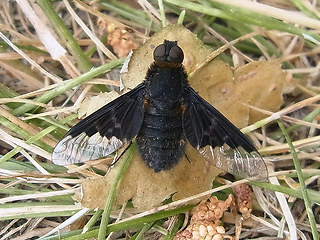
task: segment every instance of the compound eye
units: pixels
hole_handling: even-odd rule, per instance
[[[182,50],[181,48],[177,46],[173,46],[170,50],[169,53],[169,57],[171,62],[182,63],[183,59],[184,59],[184,55]]]
[[[165,57],[166,53],[166,48],[164,44],[160,44],[162,45],[157,46],[155,50],[154,51],[154,60],[157,61],[165,61],[166,55]]]

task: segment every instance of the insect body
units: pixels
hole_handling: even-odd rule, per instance
[[[149,69],[145,82],[145,96],[144,117],[142,125],[137,137],[137,144],[142,158],[149,167],[153,168],[156,172],[172,168],[180,160],[184,153],[185,149],[185,136],[183,130],[183,124],[182,120],[184,105],[184,97],[186,89],[188,88],[187,77],[184,70],[181,65],[183,58],[183,51],[173,42],[164,41],[165,43],[157,47],[154,52],[155,61]]]
[[[248,138],[244,135],[228,120],[217,110],[202,98],[189,86],[182,62],[184,57],[183,52],[176,42],[166,40],[154,50],[154,62],[150,67],[144,81],[132,90],[106,105],[75,125],[57,145],[52,153],[52,159],[55,164],[64,165],[101,158],[111,153],[136,137],[139,152],[144,162],[156,172],[170,169],[179,162],[185,152],[186,143],[199,150],[208,146],[212,148],[226,144],[233,149],[241,147],[248,153],[257,152],[256,148]],[[265,165],[262,159],[250,160],[246,154],[246,165],[237,160],[234,164],[238,172],[244,171],[249,172],[245,175],[257,175],[258,170],[266,171]]]

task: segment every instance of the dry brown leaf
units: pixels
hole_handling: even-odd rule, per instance
[[[204,98],[212,104],[232,121],[237,127],[244,127],[250,122],[261,118],[261,114],[256,113],[241,103],[251,104],[272,111],[278,109],[282,103],[282,82],[285,75],[278,64],[271,62],[253,62],[232,72],[228,64],[218,60],[214,60],[198,71],[189,81],[191,86]],[[148,168],[137,154],[133,159],[121,183],[115,205],[120,206],[131,198],[135,207],[141,210],[149,209],[159,205],[165,200],[172,196],[175,201],[210,189],[213,180],[221,171],[210,165],[198,151],[190,146],[187,146],[186,153],[190,162],[184,157],[172,170],[155,173],[152,169]],[[134,51],[128,66],[128,72],[122,75],[123,82],[126,88],[131,89],[144,80],[146,72],[153,60],[152,55],[154,48],[165,40],[177,40],[185,55],[184,63],[188,73],[194,70],[212,51],[202,43],[195,35],[185,28],[179,25],[174,25],[163,29],[152,37],[142,46]],[[118,164],[104,177],[85,179],[82,185],[82,195],[77,197],[84,207],[94,208],[98,207],[103,208],[109,187],[113,182],[114,177],[117,172]]]
[[[153,169],[147,167],[138,154],[134,156],[122,180],[115,203],[116,206],[120,206],[131,199],[134,206],[141,210],[146,210],[158,206],[172,195],[174,201],[202,192],[211,188],[213,178],[222,171],[214,167],[208,167],[207,162],[203,159],[195,159],[197,151],[190,148],[186,151],[196,151],[193,156],[191,152],[187,152],[190,162],[185,158],[181,159],[179,164],[168,171],[162,171],[156,174]],[[104,177],[85,179],[82,185],[82,189],[83,195],[81,201],[82,205],[89,208],[103,208],[110,184],[113,184],[113,180],[118,170],[118,165],[116,164],[109,174]],[[199,153],[197,157],[202,158]],[[190,158],[192,155],[192,161]]]
[[[113,100],[120,96],[116,91],[110,91],[112,92],[108,92],[100,93],[99,95],[91,97],[90,99],[85,99],[80,105],[80,107],[78,111],[78,117],[87,116],[91,114],[95,111],[102,107]]]
[[[244,127],[265,117],[266,116],[254,110],[249,110],[249,106],[242,104],[244,103],[270,111],[278,111],[283,102],[282,93],[283,85],[286,74],[282,71],[279,63],[267,61],[256,62],[252,62],[244,66],[237,69],[233,72],[228,64],[218,60],[214,60],[208,64],[189,80],[190,84],[200,95],[214,106],[239,128]]]

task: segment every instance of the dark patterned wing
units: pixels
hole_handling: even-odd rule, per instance
[[[242,177],[260,176],[265,178],[267,169],[264,161],[258,153],[256,148],[248,137],[247,137],[216,109],[197,94],[193,88],[187,87],[184,99],[185,110],[183,116],[183,125],[185,137],[192,146],[201,152],[205,152],[207,158],[215,158],[214,162],[222,165],[219,161],[218,156],[215,156],[213,148],[218,147],[222,150],[225,143],[234,150],[233,158],[228,160],[223,169]],[[241,148],[245,150],[243,155],[241,152]]]
[[[57,145],[54,149],[52,155],[52,162],[58,165],[65,165],[83,162],[90,160],[98,159],[106,156],[123,146],[127,142],[131,141],[138,133],[142,125],[144,113],[144,95],[145,87],[143,83],[129,92],[119,97],[96,111],[70,129],[65,136]]]

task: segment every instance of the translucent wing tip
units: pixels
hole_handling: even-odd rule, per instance
[[[228,161],[228,167],[229,165],[232,169],[232,173],[243,178],[255,178],[251,180],[263,181],[266,181],[268,178],[268,172],[266,164],[264,160],[261,156],[257,151],[248,152],[240,147],[240,148],[233,149],[233,159],[229,156],[227,157]]]
[[[68,154],[67,143],[67,142],[71,140],[72,138],[71,136],[67,136],[59,142],[58,143],[55,147],[52,153],[51,158],[52,162],[57,165],[67,165],[72,163],[68,163],[67,158],[68,160],[67,152]]]
[[[250,153],[241,148],[242,147],[233,149],[229,147],[225,144],[224,146],[215,148],[214,149],[210,146],[206,146],[199,151],[206,159],[217,167],[234,175],[243,178],[254,178],[254,180],[263,181],[267,181],[268,177],[268,173],[266,164],[264,160],[257,151],[250,152]]]
[[[120,140],[115,137],[111,137],[110,139],[101,136],[97,133],[90,137],[85,134],[86,133],[82,133],[75,137],[67,136],[60,141],[56,146],[53,151],[51,159],[54,164],[59,165],[66,165],[84,162],[91,160],[95,160],[106,156],[112,153],[124,145]]]

